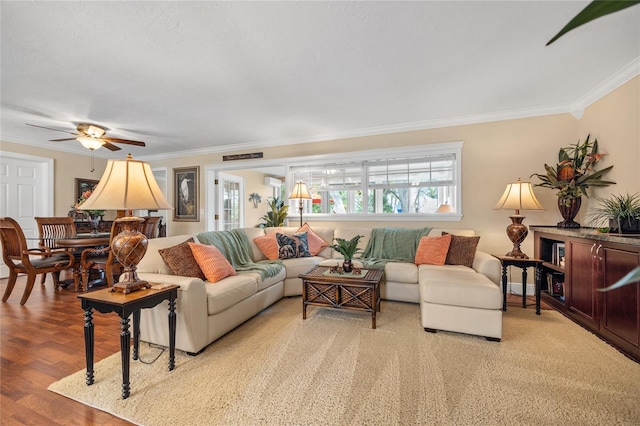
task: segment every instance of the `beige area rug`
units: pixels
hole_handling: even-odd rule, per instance
[[[504,334],[502,343],[489,342],[479,337],[446,332],[426,333],[421,326],[418,304],[383,302],[377,330],[370,329],[371,319],[366,313],[309,307],[307,320],[302,320],[300,297],[282,300],[208,347],[204,352],[194,357],[178,352],[175,371],[167,372],[167,351],[152,365],[131,361],[131,397],[121,400],[121,369],[119,352],[96,364],[94,385],[86,387],[84,370],[51,384],[50,390],[135,423],[145,425],[447,425],[481,424],[580,425],[640,424],[640,366],[553,310],[536,317],[534,310],[510,307],[504,316]],[[152,359],[160,350],[142,344],[142,359]]]

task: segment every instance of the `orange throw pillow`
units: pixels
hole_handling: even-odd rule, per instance
[[[233,267],[219,250],[214,246],[189,242],[189,247],[190,247],[194,257],[208,281],[214,283],[219,281],[228,276],[233,276],[237,274]]]
[[[313,231],[311,227],[306,223],[296,231],[296,234],[300,233],[307,232],[307,237],[308,249],[311,255],[314,256],[318,255],[328,244],[326,241]]]
[[[425,236],[421,238],[417,250],[415,260],[416,265],[424,264],[439,265],[444,265],[451,242],[451,234],[448,234],[440,236],[434,237]]]
[[[256,244],[260,250],[265,256],[268,260],[278,260],[279,256],[279,248],[275,232],[252,239]]]

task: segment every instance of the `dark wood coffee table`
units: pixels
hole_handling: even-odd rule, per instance
[[[303,282],[303,319],[306,319],[306,310],[308,305],[320,306],[351,310],[371,312],[372,316],[372,328],[376,329],[376,312],[380,310],[380,286],[385,271],[377,269],[362,269],[360,275],[348,274],[337,274],[329,273],[330,267],[316,266],[303,274],[299,275]]]

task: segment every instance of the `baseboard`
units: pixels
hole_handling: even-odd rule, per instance
[[[508,282],[507,285],[507,293],[514,293],[512,294],[522,295],[522,283],[514,283]],[[535,294],[535,285],[533,284],[527,284],[526,288],[526,292],[527,296],[534,296]]]

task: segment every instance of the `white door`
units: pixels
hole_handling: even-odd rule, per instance
[[[244,227],[244,178],[237,176],[220,172],[218,173],[217,198],[217,218],[218,230],[229,230]]]
[[[39,216],[53,216],[53,160],[46,158],[14,153],[1,152],[0,157],[0,217],[10,217],[16,220],[22,228],[27,238],[34,238],[38,236],[37,226],[34,217]],[[8,270],[0,258],[0,277],[8,277]],[[37,240],[27,240],[30,247],[37,247]]]

